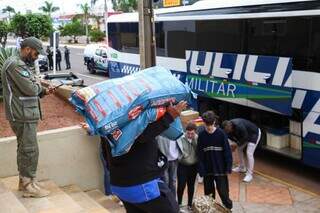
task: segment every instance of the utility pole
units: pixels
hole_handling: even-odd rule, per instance
[[[153,0],[139,0],[138,2],[139,18],[139,38],[140,60],[140,68],[143,69],[157,65],[156,64],[156,44],[155,39],[154,16],[153,9],[152,4],[153,6]]]
[[[106,40],[105,38],[107,49],[108,52],[109,43],[108,36],[108,24],[107,20],[108,16],[108,11],[107,2],[108,1],[104,0],[104,14],[105,28],[105,32]]]

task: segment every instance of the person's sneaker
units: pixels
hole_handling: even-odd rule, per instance
[[[232,169],[233,172],[241,173],[245,173],[246,172],[246,168],[238,166]]]
[[[253,178],[254,177],[250,174],[248,174],[244,177],[243,181],[247,183],[251,182]]]

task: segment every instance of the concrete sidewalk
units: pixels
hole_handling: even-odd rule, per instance
[[[310,192],[305,191],[290,185],[285,184],[261,175],[259,174],[255,174],[253,181],[249,184],[242,182],[243,174],[234,173],[229,176],[230,190],[230,195],[234,205],[233,212],[246,213],[270,213],[268,212],[276,213],[281,212],[285,213],[320,212],[320,197]],[[203,184],[197,184],[195,197],[201,196],[204,194],[203,189]],[[187,202],[186,188],[183,199],[185,206]],[[216,197],[219,202],[221,202],[217,192]]]

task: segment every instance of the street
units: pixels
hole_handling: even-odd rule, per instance
[[[57,71],[57,73],[73,72],[75,74],[80,78],[84,80],[84,83],[86,86],[94,84],[107,79],[106,74],[101,72],[98,72],[94,74],[90,74],[87,69],[86,65],[84,65],[83,55],[84,47],[86,46],[73,47],[75,46],[69,47],[70,51],[70,57],[71,69],[69,70],[65,70],[66,66],[64,58],[63,50],[64,44],[60,44],[60,48],[62,55],[61,67],[62,71]],[[12,41],[8,41],[7,45],[14,45],[16,44]],[[50,72],[41,72],[42,74],[47,73],[52,73],[52,71],[48,71]]]
[[[99,82],[107,79],[106,74],[101,72],[97,72],[96,74],[90,74],[87,69],[86,65],[84,65],[83,54],[84,47],[74,48],[76,47],[70,47],[70,56],[71,70],[65,70],[65,64],[64,57],[61,63],[62,72],[72,72],[78,76],[80,78],[84,80],[84,84],[88,86]],[[61,45],[61,51],[65,45]]]

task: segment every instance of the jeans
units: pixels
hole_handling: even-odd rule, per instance
[[[165,183],[159,182],[160,197],[157,198],[144,203],[135,204],[123,201],[123,203],[127,213],[148,213],[146,212],[155,213],[178,213],[179,211],[179,207],[171,191]]]
[[[164,181],[169,187],[169,188],[172,192],[175,198],[176,194],[176,186],[177,172],[178,160],[173,160],[175,161],[168,161],[168,167],[164,172]]]
[[[110,172],[108,168],[107,161],[106,157],[103,150],[103,146],[105,146],[104,142],[101,142],[100,149],[100,158],[103,165],[104,173],[104,183],[105,195],[112,195],[111,189],[110,186]]]

